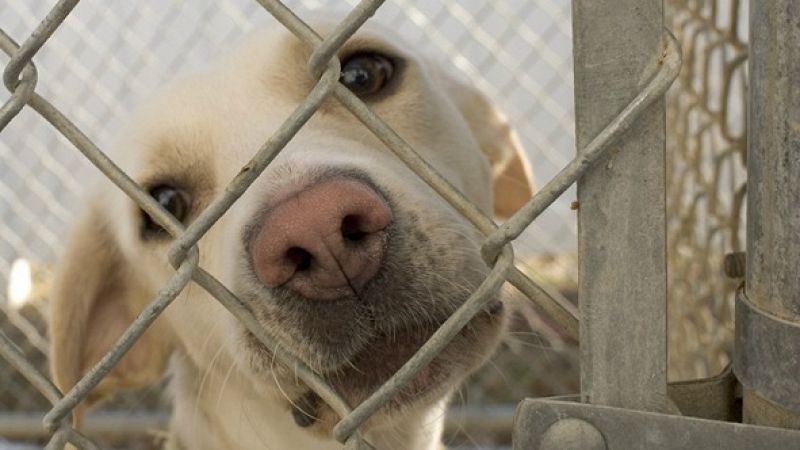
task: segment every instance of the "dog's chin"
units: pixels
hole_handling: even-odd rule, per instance
[[[438,355],[395,394],[384,406],[381,411],[369,424],[383,421],[380,419],[401,411],[432,405],[451,393],[470,373],[482,365],[498,344],[506,319],[502,303],[496,299],[483,311],[474,317]],[[367,346],[353,354],[351,358],[335,369],[317,370],[349,405],[355,407],[377,390],[405,364],[436,331],[437,326],[425,326],[389,334],[380,334],[372,338]],[[313,428],[324,433],[329,432],[338,419],[335,413],[315,396],[295,375],[290,368],[279,366],[270,352],[253,338],[248,341],[249,370],[257,382],[277,386],[286,399],[288,410],[294,409],[295,418],[300,426]],[[306,404],[305,410],[302,414],[297,409],[297,404]]]
[[[496,346],[503,323],[503,311],[487,312],[481,313],[473,319],[433,361],[421,370],[410,382],[403,386],[387,405],[390,409],[397,408],[423,400],[435,401],[449,391],[453,390],[465,375],[483,363]],[[391,335],[381,335],[371,342],[369,346],[356,354],[347,364],[336,371],[326,375],[333,386],[351,405],[357,405],[365,400],[399,370],[433,334],[435,327],[401,332]]]

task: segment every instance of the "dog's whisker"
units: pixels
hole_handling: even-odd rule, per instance
[[[209,373],[212,369],[217,358],[223,349],[224,344],[220,344],[216,351],[214,353],[211,359],[211,364],[203,370],[200,383],[198,386],[197,394],[194,402],[193,413],[196,421],[199,413],[199,403],[206,380]],[[212,337],[215,334],[217,327],[221,322],[218,320],[212,322],[207,331],[206,336],[200,348],[200,354],[204,356]],[[194,287],[190,283],[185,291],[189,297],[189,291]]]
[[[216,408],[220,410],[220,405],[222,401],[225,390],[230,377],[234,370],[236,366],[236,362],[233,360],[230,361],[229,367],[222,381],[217,397]]]
[[[216,363],[225,346],[224,342],[218,346],[218,348],[213,355],[208,367],[204,371],[197,389],[194,405],[194,412],[193,412],[195,421],[197,422],[199,417],[200,401],[203,397],[203,392],[210,374],[214,371]]]
[[[302,428],[306,428],[316,423],[319,419],[317,415],[321,400],[316,393],[310,391],[299,397],[292,405],[292,415],[296,424]]]
[[[244,396],[241,407],[245,414],[243,415],[249,426],[262,445],[264,449],[272,449],[268,442],[268,437],[263,434],[262,430],[263,424],[256,425],[253,421],[253,417],[258,416],[255,414],[247,414],[249,406],[250,402],[255,400],[251,397]]]
[[[302,428],[308,427],[318,420],[316,413],[320,399],[313,391],[309,391],[297,400],[293,400],[284,389],[279,379],[275,374],[274,365],[275,361],[275,357],[273,356],[272,360],[274,369],[270,371],[276,386],[280,393],[289,403],[292,416],[296,424]],[[276,343],[276,347],[273,355],[275,355],[280,347],[280,343]]]

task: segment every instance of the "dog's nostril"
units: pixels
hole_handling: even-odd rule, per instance
[[[342,221],[341,228],[341,234],[346,241],[353,242],[358,242],[364,239],[369,233],[363,230],[362,221],[361,217],[357,215],[346,215]]]
[[[291,247],[286,251],[285,258],[289,261],[295,266],[295,270],[298,272],[306,271],[310,269],[313,257],[308,251],[302,248],[298,247]]]

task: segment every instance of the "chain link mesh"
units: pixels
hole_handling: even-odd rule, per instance
[[[278,2],[222,1],[189,6],[155,2],[110,2],[90,7],[83,3],[62,22],[58,17],[50,22],[52,32],[59,27],[56,38],[33,36],[25,41],[44,46],[36,58],[41,73],[36,74],[27,63],[38,49],[6,62],[6,73],[15,74],[7,83],[12,95],[4,99],[0,125],[4,127],[0,150],[4,174],[0,187],[0,275],[8,281],[14,258],[23,257],[36,261],[50,261],[61,247],[60,233],[72,219],[71,209],[83,187],[80,181],[91,169],[82,156],[62,148],[74,144],[179,239],[170,255],[179,271],[170,294],[157,299],[151,309],[153,318],[192,277],[250,327],[258,327],[237,309],[237,300],[194,263],[193,244],[230,205],[224,198],[185,234],[140,190],[104,159],[99,149],[78,130],[91,130],[96,142],[108,142],[135,97],[140,97],[165,74],[201,63],[208,54],[244,31],[262,24],[263,6],[317,51],[310,61],[328,62],[323,44],[305,24],[292,19]],[[547,180],[570,163],[573,152],[569,3],[564,0],[476,2],[419,2],[401,0],[385,5],[370,0],[356,4],[352,18],[367,18],[364,9],[381,7],[378,16],[392,23],[416,45],[435,48],[507,110],[532,156],[537,178]],[[459,196],[396,135],[344,89],[337,88],[334,67],[328,67],[313,94],[286,124],[289,134],[301,126],[302,118],[313,113],[320,98],[333,94],[417,172],[490,238],[487,254],[493,256],[520,233],[532,245],[521,253],[571,254],[574,250],[574,215],[569,209],[569,195],[557,198],[583,171],[563,170],[535,199],[500,231]],[[551,290],[544,290],[510,266],[512,257],[507,247],[484,291],[508,279],[557,319],[553,322],[530,313],[496,360],[510,369],[504,377],[515,380],[498,389],[497,377],[478,374],[479,384],[466,388],[468,398],[485,401],[516,401],[525,395],[564,393],[574,389],[575,360],[570,351],[549,355],[540,346],[559,346],[563,326],[575,333],[569,304]],[[2,304],[4,354],[11,363],[0,368],[22,374],[57,408],[45,420],[54,435],[49,445],[55,449],[67,439],[85,449],[93,446],[61,420],[84,394],[90,382],[68,394],[65,401],[41,375],[47,349],[39,311],[21,312],[11,306],[7,297]],[[386,390],[349,413],[349,409],[310,372],[300,376],[346,419],[336,428],[341,441],[359,437],[358,426],[392,393]],[[48,10],[47,5],[12,1],[0,16],[0,25],[14,36],[26,37]],[[688,317],[697,310],[675,308],[694,293],[671,299],[671,314],[689,318],[698,335],[714,332],[709,326],[725,318],[715,290],[706,294],[705,318]],[[533,277],[555,279],[564,291],[574,290],[574,267],[569,257],[544,257],[544,266],[555,275]],[[693,363],[670,360],[674,367],[698,367],[697,359],[719,355],[700,355],[688,331],[671,340],[674,355],[692,355]],[[634,108],[621,118],[595,146],[597,158],[639,113]],[[673,2],[673,20],[709,20],[694,2]],[[668,66],[638,99],[648,101],[661,95],[671,79]],[[685,155],[686,165],[704,165],[679,179],[704,180],[706,159]],[[675,249],[694,244],[684,230],[671,241],[670,268],[674,271]],[[673,105],[684,92],[683,82],[679,93],[670,97],[670,122],[675,128],[684,111]],[[335,2],[290,2],[290,6],[300,14]],[[9,395],[26,390],[26,381],[18,375],[2,389]],[[538,349],[536,363],[520,364],[518,356],[530,345]],[[256,166],[267,164],[269,154],[283,147],[279,142],[261,149]],[[142,393],[138,393],[121,403],[125,407],[142,407]],[[357,26],[343,26],[325,41],[354,32]],[[688,153],[689,145],[668,143],[670,152]],[[60,1],[54,12],[69,10],[77,1]],[[708,102],[710,121],[726,127]],[[60,112],[44,98],[53,98],[60,105],[76,105]],[[707,247],[720,239],[698,231]],[[687,186],[669,194],[670,199],[686,197]],[[434,348],[418,352],[422,362],[436,353]],[[21,99],[35,110],[13,111]],[[469,320],[470,312],[463,309],[453,321]],[[50,404],[31,394],[36,409]],[[132,328],[131,339],[147,325],[145,321]],[[477,293],[467,306],[479,306],[482,295]],[[444,326],[444,334],[458,330],[458,323]],[[102,369],[84,380],[95,382],[102,376]],[[13,359],[21,350],[29,364]],[[677,275],[670,279],[673,289],[683,278]],[[252,330],[260,339],[271,339],[260,330]],[[686,220],[698,225],[696,210]],[[715,219],[726,215],[722,209],[713,210]],[[709,251],[695,256],[695,261],[712,255]],[[685,35],[675,27],[683,44],[688,45]],[[4,51],[15,53],[7,38]],[[248,180],[237,180],[238,186],[245,190]],[[541,335],[530,335],[531,324]],[[418,364],[405,372],[406,379]],[[680,170],[672,167],[671,178]]]
[[[261,147],[247,166],[228,186],[223,195],[210,204],[186,230],[160,208],[158,204],[113,164],[102,152],[70,119],[43,97],[33,91],[39,76],[30,61],[65,20],[76,5],[77,0],[62,0],[48,14],[46,18],[19,47],[4,32],[0,37],[3,51],[12,56],[4,71],[5,85],[13,93],[3,106],[1,119],[3,128],[20,112],[25,102],[54,127],[176,239],[171,247],[170,258],[177,271],[172,279],[137,317],[112,350],[63,397],[4,334],[0,343],[3,356],[55,406],[44,417],[45,427],[52,433],[47,448],[60,448],[68,441],[81,448],[95,448],[93,444],[71,427],[71,411],[119,360],[143,332],[192,279],[215,297],[264,344],[271,348],[274,341],[236,297],[198,265],[198,254],[195,244],[254,180],[327,97],[333,95],[367,126],[410,167],[486,235],[493,233],[495,225],[457,192],[384,123],[346,89],[338,84],[339,68],[337,58],[328,61],[338,48],[381,5],[382,1],[364,1],[356,5],[343,22],[324,41],[281,2],[261,1],[261,5],[314,51],[309,61],[309,70],[320,77],[315,87],[274,135]],[[486,280],[434,335],[411,360],[369,398],[352,410],[326,382],[289,354],[276,352],[275,357],[287,366],[343,418],[333,431],[336,438],[349,446],[368,446],[358,428],[403,385],[429,362],[472,317],[507,278],[553,316],[567,330],[574,334],[577,326],[570,305],[553,298],[513,266],[514,257],[510,246],[505,242],[491,249],[491,257],[486,258],[492,269]],[[548,205],[562,191],[548,195]],[[573,181],[581,173],[576,171],[567,175]],[[58,242],[50,235],[49,245],[54,248]]]
[[[669,366],[671,379],[680,380],[711,376],[720,372],[729,361],[733,337],[733,292],[739,282],[725,277],[722,268],[725,253],[744,250],[744,220],[746,165],[746,125],[745,104],[747,84],[747,19],[746,0],[711,0],[701,1],[669,0],[669,22],[684,51],[684,62],[682,72],[667,97],[667,162],[668,186],[667,203],[669,314]]]
[[[60,106],[75,123],[103,147],[110,142],[136,100],[177,70],[189,70],[242,36],[244,32],[263,26],[278,26],[251,0],[188,2],[137,1],[81,2],[36,56],[40,76],[36,91]],[[486,2],[447,2],[402,1],[385,4],[378,13],[378,20],[392,24],[414,45],[450,62],[492,94],[518,125],[526,125],[520,135],[536,159],[537,177],[545,179],[571,155],[571,68],[568,1],[545,1],[532,7],[528,2],[503,0],[487,6]],[[47,345],[42,324],[47,303],[29,301],[23,317],[5,298],[12,262],[22,257],[38,270],[47,268],[61,249],[60,236],[72,220],[73,210],[93,169],[82,156],[70,150],[70,143],[37,114],[26,108],[6,127],[0,140],[0,215],[0,269],[3,329],[44,374]],[[522,354],[542,362],[511,369],[529,373],[525,381],[512,382],[510,377],[490,366],[461,395],[470,404],[506,401],[522,386],[534,383],[532,374],[553,371],[535,369],[557,364],[566,357],[550,348],[549,338],[558,338],[558,333],[542,327],[545,336],[532,335],[527,322],[519,321],[512,341],[501,350],[498,366],[519,362]],[[4,362],[0,364],[0,376],[12,382],[0,384],[0,411],[28,412],[35,418],[48,405],[13,368]],[[48,3],[9,0],[0,11],[0,27],[22,41],[48,12]],[[560,248],[534,242],[530,251],[570,252],[574,223],[568,207],[562,201],[542,219],[550,222],[533,235],[543,241],[566,243]],[[161,410],[165,402],[152,390],[127,394],[102,406],[104,418],[123,412],[133,415]],[[301,17],[321,8],[342,9],[342,1],[287,1]],[[559,376],[551,380],[536,378],[536,394],[566,393],[575,389],[563,387]],[[575,277],[569,265],[553,270],[561,259],[551,258],[548,263],[549,270]],[[556,106],[562,117],[530,107],[538,101]],[[504,48],[504,65],[491,53],[495,48]],[[513,80],[521,76],[527,77],[525,87]],[[470,439],[481,440],[474,432]],[[479,29],[475,37],[469,31]]]

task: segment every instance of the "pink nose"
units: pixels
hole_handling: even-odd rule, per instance
[[[382,262],[386,240],[386,229],[392,221],[392,213],[386,201],[380,194],[363,182],[349,178],[335,178],[310,186],[276,205],[268,212],[250,247],[255,271],[262,282],[269,287],[285,286],[306,298],[320,300],[332,300],[356,292],[375,276]]]

